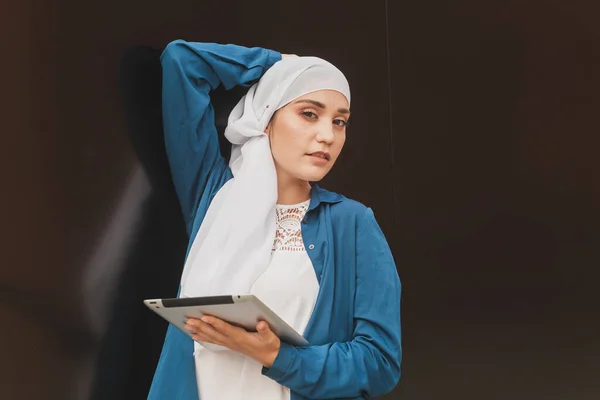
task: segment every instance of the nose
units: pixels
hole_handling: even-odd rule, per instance
[[[333,124],[329,123],[322,123],[318,128],[318,130],[316,138],[319,143],[325,143],[329,145],[333,143],[335,138],[335,134],[333,130]]]

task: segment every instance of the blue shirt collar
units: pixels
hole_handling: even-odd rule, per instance
[[[331,204],[340,202],[343,200],[343,196],[339,194],[332,192],[326,190],[322,188],[315,184],[311,184],[312,188],[311,192],[311,196],[308,211],[311,211],[316,208],[322,203],[327,203]]]

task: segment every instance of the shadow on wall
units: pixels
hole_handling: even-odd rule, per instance
[[[148,311],[141,301],[146,298],[175,297],[188,243],[188,238],[171,177],[163,139],[161,107],[161,75],[160,56],[162,50],[139,45],[126,51],[121,60],[120,85],[124,111],[128,124],[129,137],[142,167],[137,168],[106,233],[96,259],[86,271],[86,299],[95,299],[87,305],[94,330],[102,337],[95,368],[91,399],[137,399],[146,397],[161,350],[167,323]],[[248,88],[237,88],[229,91],[219,88],[211,94],[222,154],[229,158],[230,146],[223,135],[230,111]],[[96,299],[104,299],[105,309],[98,312]],[[115,254],[126,254],[109,260]],[[128,248],[115,251],[118,246]]]

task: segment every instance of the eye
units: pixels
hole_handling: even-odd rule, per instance
[[[315,119],[317,118],[317,114],[311,111],[305,110],[307,111],[302,111],[301,114],[310,119]]]
[[[343,119],[337,119],[333,121],[335,125],[337,125],[339,127],[348,127],[350,122]]]

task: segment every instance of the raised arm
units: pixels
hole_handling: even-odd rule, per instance
[[[165,142],[172,177],[189,234],[200,200],[208,201],[230,176],[226,160],[221,156],[214,119],[214,111],[210,101],[210,91],[222,85],[228,90],[237,85],[247,86],[260,78],[265,71],[282,58],[280,53],[266,49],[208,43],[195,43],[177,40],[168,45],[161,55],[163,74],[162,105]]]
[[[382,395],[392,390],[400,378],[401,348],[400,317],[400,283],[391,252],[371,210],[367,209],[364,215],[359,220],[357,230],[357,267],[353,339],[348,342],[301,347],[290,346],[282,342],[278,355],[270,369],[263,369],[264,374],[304,397],[324,399],[337,398],[369,398]]]

